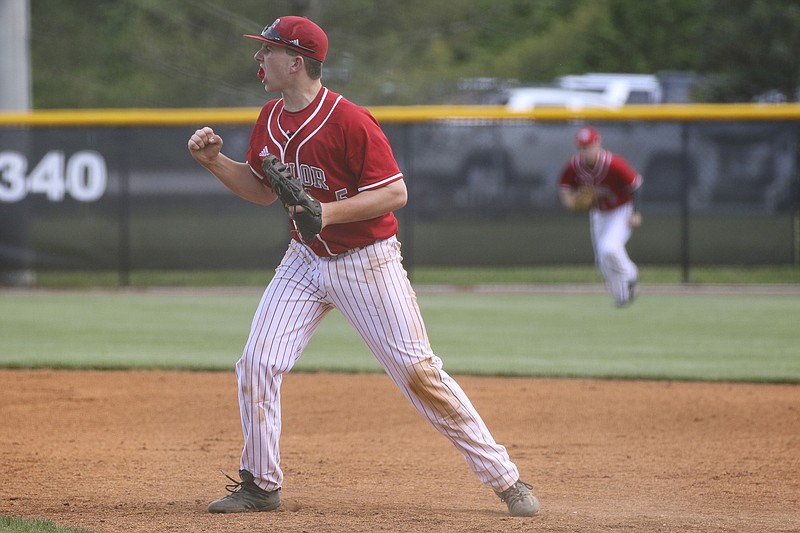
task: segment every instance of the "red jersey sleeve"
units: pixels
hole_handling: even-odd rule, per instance
[[[353,175],[357,177],[357,190],[362,191],[376,188],[386,185],[403,177],[395,158],[389,142],[377,121],[366,109],[353,105],[353,111],[347,115],[350,119],[347,124],[346,146],[346,158]]]
[[[615,181],[614,188],[621,193],[629,193],[639,188],[642,182],[642,178],[640,174],[632,168],[626,160],[618,155],[614,155],[611,162],[611,166],[609,174]]]

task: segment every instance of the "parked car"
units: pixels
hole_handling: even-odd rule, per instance
[[[564,107],[574,111],[589,107],[615,108],[622,104],[611,95],[596,92],[544,87],[520,87],[506,90],[504,95],[500,102],[512,111],[525,111],[540,107]]]
[[[570,75],[559,77],[556,82],[560,88],[568,90],[576,90],[601,93],[609,100],[614,101],[617,105],[628,104],[657,104],[663,102],[663,94],[661,82],[656,75],[648,74],[602,73],[587,73],[580,75]]]
[[[555,86],[514,87],[501,90],[502,96],[498,101],[513,111],[523,111],[544,106],[559,106],[577,110],[588,107],[614,108],[629,104],[654,104],[662,102],[662,91],[660,81],[655,75],[611,73],[586,73],[588,74],[564,76],[557,78]]]

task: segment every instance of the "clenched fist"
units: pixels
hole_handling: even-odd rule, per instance
[[[205,165],[216,159],[220,152],[224,143],[222,138],[214,133],[213,129],[209,127],[204,127],[197,130],[190,138],[188,142],[188,148],[193,158],[201,164]]]

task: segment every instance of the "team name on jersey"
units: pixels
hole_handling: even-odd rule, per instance
[[[324,190],[329,190],[325,173],[323,169],[306,164],[302,164],[297,167],[296,163],[292,162],[288,164],[288,165],[293,175],[299,180],[306,189],[311,187]]]
[[[323,169],[305,164],[301,164],[298,171],[296,163],[290,161],[287,165],[292,173],[302,184],[306,188],[312,187],[324,190],[329,190],[325,173]],[[264,158],[270,153],[265,145],[259,155]]]

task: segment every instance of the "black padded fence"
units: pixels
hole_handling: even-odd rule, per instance
[[[273,269],[282,256],[289,238],[284,212],[276,206],[261,207],[237,198],[191,159],[185,143],[198,124],[0,125],[0,270],[118,270],[122,281],[134,270]],[[588,120],[538,120],[530,118],[437,117],[419,121],[385,121],[384,126],[411,191],[408,205],[398,212],[407,266],[507,266],[589,264],[593,261],[586,217],[565,212],[557,201],[557,178],[572,153],[574,131]],[[644,177],[643,201],[644,223],[629,243],[629,251],[639,264],[684,265],[775,265],[798,264],[798,139],[800,124],[797,120],[625,120],[594,122],[602,134],[604,146],[624,156]],[[250,134],[249,123],[217,125],[216,129],[225,139],[224,153],[242,161]]]

